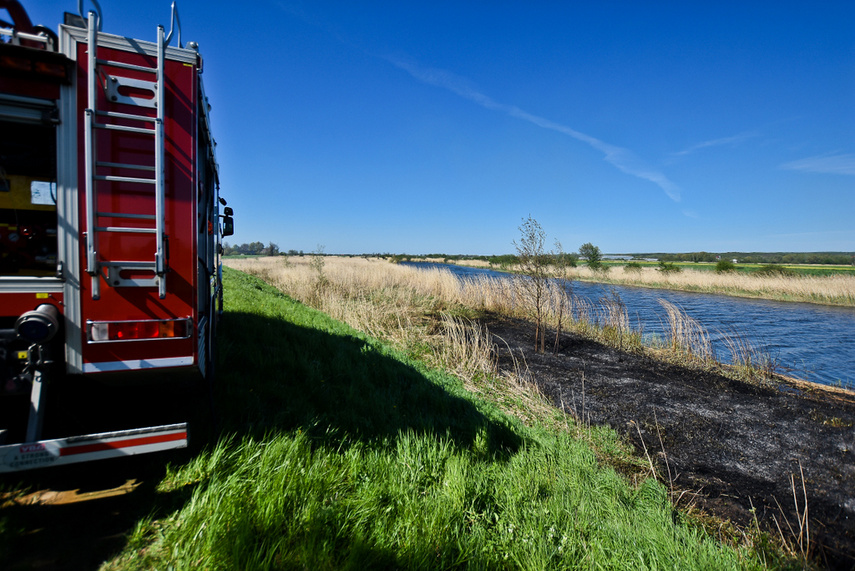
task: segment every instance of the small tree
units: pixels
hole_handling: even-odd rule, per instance
[[[325,264],[324,253],[325,245],[318,245],[316,250],[312,254],[310,262],[310,265],[315,272],[322,277]]]
[[[608,267],[602,264],[602,253],[599,247],[593,245],[593,244],[589,242],[582,245],[579,249],[579,253],[581,257],[586,259],[588,267],[597,272],[606,272]]]
[[[310,264],[311,268],[316,272],[316,293],[319,297],[321,291],[328,285],[329,281],[324,272],[325,261],[324,252],[324,245],[318,245],[316,251],[312,253]]]
[[[529,215],[519,228],[521,235],[519,242],[514,241],[519,261],[520,271],[523,277],[518,280],[521,290],[525,293],[530,312],[535,321],[535,350],[542,352],[545,346],[545,331],[544,320],[548,289],[550,253],[546,252],[545,247],[546,235],[539,223]]]

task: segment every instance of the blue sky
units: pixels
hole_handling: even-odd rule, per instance
[[[496,254],[513,252],[522,219],[530,215],[569,252],[590,241],[608,253],[667,251],[854,251],[855,235],[855,3],[848,1],[592,1],[582,2],[492,1],[368,2],[178,0],[184,39],[199,42],[220,164],[222,193],[237,212],[234,242],[275,241],[280,248],[333,253],[382,252]],[[169,2],[102,0],[105,32],[154,39],[156,24],[169,25]],[[77,10],[74,0],[42,0],[27,4],[33,21],[55,28],[63,11]]]

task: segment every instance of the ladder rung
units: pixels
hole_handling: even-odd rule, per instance
[[[141,66],[117,61],[97,59],[97,64],[102,65],[107,65],[124,69],[126,69],[147,72],[152,73],[156,73],[158,69],[145,66]]]
[[[140,170],[155,172],[155,166],[140,165],[136,165],[123,163],[103,162],[97,162],[95,166],[101,167],[118,168]]]
[[[135,219],[154,220],[156,215],[142,214],[114,213],[112,212],[98,212],[96,216],[103,217],[121,218],[128,219]]]
[[[110,111],[96,110],[95,113],[99,116],[104,116],[114,118],[118,118],[132,120],[137,120],[137,121],[154,123],[158,119],[155,117],[151,117],[143,115],[132,114]]]
[[[157,182],[155,179],[134,177],[129,177],[109,175],[96,175],[94,178],[97,180],[116,182],[141,183],[144,184],[154,184]]]
[[[101,266],[105,267],[109,267],[129,269],[148,269],[155,270],[155,262],[139,261],[115,261],[113,262],[101,262]]]
[[[128,132],[148,134],[155,135],[155,129],[144,128],[138,127],[133,127],[120,125],[100,123],[94,123],[93,126],[97,128],[104,129]]]
[[[86,226],[92,230],[86,234],[86,272],[96,277],[91,284],[92,300],[99,300],[102,277],[109,287],[155,287],[161,300],[166,297],[166,272],[168,249],[165,233],[165,138],[164,127],[166,50],[168,42],[162,27],[158,27],[157,62],[154,67],[98,58],[98,34],[95,12],[89,12],[87,29],[87,105],[85,112],[84,148],[85,152],[85,206]],[[136,214],[96,211],[97,181],[146,184],[154,190],[155,214]],[[99,261],[98,240],[100,233],[154,234],[155,248],[152,261]],[[153,137],[154,166],[103,161],[98,161],[98,147],[109,141],[109,146],[116,147],[125,143],[120,135],[96,134],[96,130],[139,134]],[[97,109],[101,88],[110,104],[133,105],[147,109],[129,113]],[[127,170],[136,171],[139,176],[122,176],[101,173],[123,173]],[[149,227],[134,227],[122,226],[123,219]],[[138,78],[140,73],[153,75],[151,82]],[[101,189],[116,193],[120,188]],[[153,272],[152,278],[141,274]],[[147,58],[140,63],[151,63]],[[108,276],[102,275],[106,267]]]
[[[99,232],[129,233],[149,233],[153,234],[157,232],[155,228],[153,228],[120,227],[108,226],[106,227],[96,227],[95,230]]]

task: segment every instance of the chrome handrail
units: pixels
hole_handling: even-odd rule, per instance
[[[56,51],[56,46],[52,37],[43,33],[32,33],[22,32],[12,28],[0,28],[0,36],[7,36],[11,38],[9,41],[12,45],[20,45],[21,40],[44,43],[46,48],[52,51]]]
[[[102,29],[102,13],[101,8],[97,0],[90,0],[94,6],[95,10],[96,18],[96,28],[99,33]],[[83,6],[84,0],[78,0],[78,12],[81,18],[85,21],[89,19],[84,15]]]
[[[183,48],[181,40],[181,29],[180,18],[178,12],[177,5],[176,1],[173,1],[171,7],[172,11],[171,20],[170,30],[168,34],[165,39],[165,45],[168,46],[172,38],[177,22],[178,40],[177,38],[179,48]]]

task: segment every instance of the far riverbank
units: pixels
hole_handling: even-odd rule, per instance
[[[800,302],[849,307],[855,307],[855,275],[850,274],[826,275],[796,275],[729,272],[717,273],[713,271],[682,268],[678,271],[664,272],[653,266],[644,266],[634,269],[623,266],[611,265],[608,270],[595,272],[586,266],[568,268],[568,279],[607,284],[723,295],[746,298],[791,302]],[[480,260],[446,260],[413,257],[410,261],[440,263],[481,268],[515,274],[516,268],[512,266],[499,267]]]

